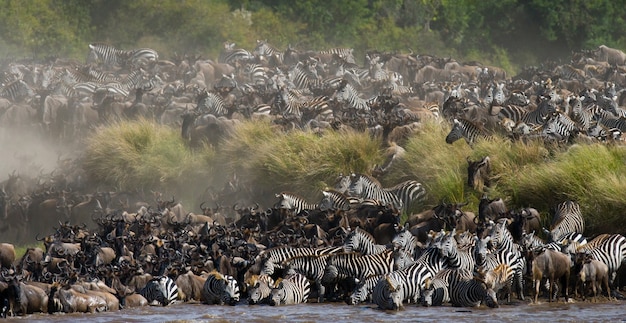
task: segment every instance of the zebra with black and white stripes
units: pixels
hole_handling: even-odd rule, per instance
[[[371,199],[378,200],[383,205],[390,205],[398,210],[403,210],[404,206],[403,202],[395,193],[383,188],[379,181],[371,176],[364,174],[351,174],[351,184],[348,191],[349,191],[350,195],[359,197],[365,199]],[[394,190],[404,190],[403,189],[394,188]]]
[[[307,62],[307,65],[300,62],[292,67],[288,72],[288,78],[294,85],[298,89],[306,89],[317,88],[321,87],[322,81],[315,68],[315,63],[318,61],[312,60],[312,62]]]
[[[275,208],[278,208],[292,210],[295,214],[299,214],[303,211],[307,211],[314,210],[319,208],[318,204],[313,203],[309,203],[305,198],[297,194],[289,192],[282,192],[275,195],[280,200],[275,204]]]
[[[392,240],[392,245],[395,250],[401,250],[405,252],[415,258],[416,247],[417,248],[419,244],[417,239],[410,231],[408,221],[404,226],[398,229],[396,234]]]
[[[561,251],[562,245],[566,242],[575,242],[579,245],[583,245],[587,244],[587,240],[582,234],[577,232],[573,232],[566,234],[556,241],[549,242],[543,241],[540,237],[536,236],[534,232],[529,233],[523,233],[520,241],[520,245],[525,252],[529,252],[533,250],[542,248],[554,250]]]
[[[582,245],[574,241],[571,241],[564,246],[563,250],[571,255],[575,253],[589,253],[593,259],[600,261],[607,265],[609,273],[609,282],[612,292],[615,297],[621,296],[616,289],[614,283],[618,271],[622,265],[626,264],[626,237],[619,234],[603,234],[590,241],[586,244]]]
[[[576,122],[571,119],[565,114],[558,112],[556,112],[548,118],[543,126],[542,134],[552,137],[556,139],[560,142],[568,142],[571,138],[576,136],[580,131],[580,130]]]
[[[365,255],[371,255],[381,253],[387,251],[387,246],[383,245],[376,244],[374,237],[368,232],[364,230],[359,227],[357,227],[348,234],[345,239],[342,247],[346,253],[355,252],[359,252]]]
[[[469,276],[469,278],[462,274],[458,274],[460,277],[451,279],[449,290],[450,301],[453,306],[460,307],[476,307],[482,304],[484,304],[492,308],[499,307],[497,299],[496,292],[491,287],[486,285],[484,281]],[[453,271],[452,274],[453,276],[460,271]]]
[[[380,275],[392,272],[394,269],[394,251],[390,250],[378,254],[362,255],[359,253],[345,253],[332,255],[328,258],[324,272],[323,278],[323,282],[328,283],[335,283],[341,280],[351,278],[363,279],[373,275]]]
[[[351,201],[350,199],[340,192],[333,189],[328,189],[323,191],[322,192],[323,196],[322,200],[318,203],[318,207],[323,211],[328,210],[338,210],[347,211],[352,208]]]
[[[170,278],[166,276],[160,276],[154,278],[147,283],[144,288],[141,289],[139,293],[151,304],[157,303],[163,306],[166,306],[173,303],[177,301],[178,297],[178,288],[174,281]]]
[[[466,142],[471,146],[480,139],[486,139],[489,137],[484,129],[473,122],[469,120],[462,118],[454,118],[452,128],[448,134],[445,139],[446,143],[451,144],[460,139],[465,139]]]
[[[238,283],[231,275],[224,275],[216,271],[212,271],[208,275],[203,287],[202,294],[203,302],[210,305],[217,304],[222,305],[227,304],[232,306],[239,302],[240,294]]]
[[[336,92],[334,97],[338,103],[342,103],[342,109],[343,113],[350,112],[358,114],[356,115],[370,112],[371,108],[367,100],[360,97],[360,93],[349,83],[347,81],[343,81],[342,84]],[[371,98],[374,99],[375,97]]]
[[[273,275],[276,269],[282,269],[282,263],[288,259],[300,256],[314,255],[316,256],[344,252],[344,247],[333,247],[311,248],[306,247],[298,248],[287,246],[279,246],[264,250],[258,255],[255,261],[262,264],[261,271],[260,269],[261,274]]]
[[[447,259],[441,255],[439,251],[435,248],[427,248],[415,263],[402,269],[388,274],[377,283],[373,291],[373,301],[382,309],[399,309],[404,301],[417,303],[421,297],[421,291],[427,278],[432,277],[441,270],[448,267]],[[436,242],[440,237],[435,237]]]
[[[398,210],[404,211],[408,210],[411,205],[415,202],[420,200],[424,198],[426,194],[426,190],[420,182],[413,180],[408,180],[390,187],[384,188],[384,190],[392,193],[397,196],[402,203],[403,207]]]
[[[198,96],[196,109],[202,113],[211,114],[217,117],[228,115],[229,111],[223,99],[218,95],[214,93],[205,90]]]
[[[296,273],[284,278],[276,282],[276,286],[271,290],[270,306],[284,305],[290,305],[303,303],[307,302],[310,292],[310,284],[308,279],[303,275]]]
[[[372,275],[362,280],[358,280],[357,285],[346,301],[350,305],[357,305],[363,302],[368,301],[372,302],[372,293],[376,285],[384,275]]]
[[[282,66],[283,64],[284,52],[275,48],[269,44],[264,40],[257,40],[257,44],[253,52],[253,54],[257,59],[262,61],[267,59],[271,66]]]
[[[433,278],[427,278],[424,283],[424,288],[421,294],[421,302],[423,306],[440,306],[451,301],[449,292],[453,280],[464,279],[472,279],[472,271],[463,269],[453,268],[440,270]]]
[[[132,50],[124,50],[118,49],[110,45],[101,43],[89,44],[89,52],[87,60],[87,64],[101,62],[102,64],[111,68],[117,66],[123,67],[138,68],[150,64],[158,62],[158,54],[155,50],[148,48],[144,48]]]
[[[24,101],[35,96],[33,89],[23,80],[19,79],[3,86],[0,90],[0,96],[9,100],[15,103],[19,103]]]
[[[287,259],[281,265],[286,271],[288,273],[293,270],[295,272],[304,275],[308,279],[315,282],[318,292],[318,302],[320,303],[324,301],[326,290],[325,286],[327,281],[324,281],[325,271],[327,267],[329,258],[335,255],[306,255],[304,256],[299,256]]]
[[[570,233],[584,233],[585,225],[580,206],[576,201],[565,201],[558,204],[554,209],[553,219],[550,232],[545,229],[543,230],[548,236],[550,242],[562,240],[562,237]]]
[[[476,264],[473,253],[475,251],[471,248],[467,248],[460,250],[457,245],[457,242],[455,237],[456,233],[456,229],[453,229],[452,231],[444,235],[437,242],[433,244],[434,248],[438,249],[442,256],[448,259],[448,265],[452,268],[459,268],[471,271],[473,270]]]
[[[486,257],[482,257],[476,259],[476,266],[485,271],[492,270],[500,264],[505,264],[511,267],[514,273],[513,282],[519,299],[524,301],[524,285],[523,276],[526,269],[526,260],[521,253],[521,247],[516,243],[507,227],[507,223],[506,219],[501,219],[493,226],[491,234],[489,235],[490,243],[494,246],[494,250]],[[474,252],[485,254],[484,248],[486,248],[484,239],[477,239],[476,248],[479,250]],[[480,242],[484,247],[479,247]]]
[[[236,43],[232,42],[224,42],[224,50],[220,54],[218,58],[218,62],[227,64],[234,65],[240,62],[250,62],[254,60],[254,55],[250,52],[242,48],[235,48]]]
[[[268,275],[254,275],[251,280],[248,290],[248,305],[263,304],[269,304],[269,299],[271,292],[271,290],[274,285],[274,280]]]

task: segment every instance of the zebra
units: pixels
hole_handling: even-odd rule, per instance
[[[550,242],[562,240],[564,235],[574,232],[583,233],[585,228],[585,225],[580,206],[577,202],[571,201],[566,201],[557,205],[554,209],[553,222],[552,220],[551,230],[549,231],[544,228],[544,233],[546,233]]]
[[[451,144],[458,140],[462,138],[471,146],[480,139],[487,139],[488,136],[485,130],[471,121],[463,118],[458,119],[456,117],[453,121],[453,126],[448,134],[445,139],[446,143]]]
[[[575,253],[589,253],[593,259],[603,262],[607,265],[609,272],[609,283],[615,298],[616,297],[621,297],[615,287],[614,282],[618,271],[622,265],[626,263],[626,237],[619,234],[603,234],[590,241],[586,244],[582,245],[575,241],[571,241],[564,245],[563,250],[571,255]]]
[[[363,302],[368,301],[372,302],[372,292],[377,284],[384,275],[373,275],[361,280],[356,279],[357,285],[346,301],[348,305],[357,305]]]
[[[563,243],[575,242],[579,245],[583,245],[587,244],[587,240],[582,234],[577,232],[573,232],[566,234],[556,241],[551,242],[547,242],[543,240],[532,232],[527,234],[523,233],[520,241],[520,245],[525,252],[529,252],[535,249],[540,248],[550,249],[552,250],[561,251]]]
[[[265,88],[268,84],[270,78],[268,73],[269,69],[266,67],[259,64],[249,63],[244,67],[243,71],[246,77],[248,82],[258,88]]]
[[[313,60],[311,63],[307,63],[305,67],[303,68],[304,63],[300,62],[292,67],[288,73],[288,77],[297,89],[306,89],[317,88],[321,87],[322,81],[321,77],[317,74],[317,70],[315,69],[315,65],[317,61]]]
[[[284,52],[279,50],[272,46],[268,44],[266,40],[257,40],[257,44],[253,52],[254,56],[260,59],[264,59],[264,57],[268,57],[270,63],[274,66],[279,66],[283,65]]]
[[[424,288],[421,294],[421,301],[422,305],[427,307],[432,306],[440,306],[451,301],[449,292],[451,283],[452,280],[465,279],[469,279],[473,277],[472,272],[468,270],[455,268],[448,268],[440,271],[431,278],[424,279]]]
[[[198,96],[196,109],[201,112],[211,114],[217,117],[224,116],[228,114],[228,110],[223,99],[216,94],[205,90]]]
[[[245,62],[249,62],[254,59],[254,55],[248,51],[242,48],[235,48],[236,43],[232,42],[224,42],[224,50],[220,54],[218,58],[218,62],[227,64],[234,65],[240,61]]]
[[[515,243],[510,231],[506,228],[507,222],[504,218],[495,224],[489,237],[491,243],[495,249],[488,257],[484,257],[486,247],[483,239],[477,239],[477,244],[475,252],[483,255],[480,259],[476,259],[476,265],[485,271],[491,270],[500,264],[505,264],[511,267],[514,272],[514,277],[512,277],[515,283],[518,299],[524,300],[523,287],[523,275],[526,270],[526,260],[521,253],[521,247]],[[479,242],[482,242],[483,247],[479,247]]]
[[[280,208],[284,209],[293,210],[295,214],[299,214],[303,211],[308,210],[314,210],[319,208],[318,204],[313,204],[308,202],[301,196],[294,193],[286,192],[282,192],[275,195],[280,200],[275,204],[275,208]]]
[[[89,49],[89,53],[87,59],[87,64],[100,62],[104,65],[109,67],[113,67],[118,66],[125,67],[133,53],[132,51],[121,50],[109,45],[101,43],[94,43],[88,45]]]
[[[24,81],[19,79],[7,84],[3,86],[0,90],[0,96],[9,100],[15,103],[19,103],[24,101],[35,96],[33,89]]]
[[[333,189],[329,189],[322,191],[323,196],[322,200],[318,203],[318,207],[323,211],[328,210],[339,210],[346,211],[350,210],[352,206],[350,201],[345,195],[340,192]]]
[[[427,248],[416,262],[409,266],[385,275],[386,276],[378,281],[373,291],[373,301],[382,309],[399,309],[402,305],[403,300],[416,303],[421,297],[421,291],[427,278],[432,277],[441,270],[448,267],[446,258],[442,257],[436,248]],[[438,241],[439,237],[436,237],[434,241]]]
[[[269,303],[269,299],[271,292],[271,290],[274,285],[274,280],[268,275],[253,275],[248,291],[248,305],[262,304]]]
[[[358,92],[352,85],[345,81],[344,80],[338,89],[335,94],[335,99],[339,102],[343,104],[345,108],[344,111],[353,111],[357,113],[357,114],[365,112],[366,113],[371,111],[370,107],[367,100],[360,97]]]
[[[307,302],[310,292],[310,284],[308,279],[303,275],[296,273],[283,278],[285,279],[277,281],[275,287],[271,290],[270,306],[299,304]]]
[[[421,199],[425,197],[426,193],[425,189],[421,183],[414,180],[408,180],[397,184],[392,187],[384,188],[384,190],[394,194],[400,200],[403,207],[399,208],[400,211],[406,211],[412,203]]]
[[[351,174],[351,184],[349,188],[350,195],[357,196],[366,199],[374,199],[379,201],[383,205],[390,205],[398,210],[403,210],[404,206],[403,202],[395,193],[383,188],[378,180],[377,180],[371,176],[363,174]],[[400,188],[394,187],[394,190],[402,190],[407,188]],[[419,187],[421,187],[420,183]]]
[[[453,306],[458,307],[477,307],[482,303],[492,308],[499,307],[495,291],[483,281],[471,277],[466,279],[462,274],[456,279],[452,278],[449,289],[450,301]],[[453,271],[454,273],[459,271]]]
[[[546,122],[543,126],[543,131],[542,133],[551,137],[556,137],[557,141],[567,142],[574,136],[578,134],[580,130],[577,124],[565,114],[558,112],[549,117]]]
[[[394,237],[391,242],[394,250],[401,250],[405,252],[414,257],[415,257],[416,248],[419,244],[417,239],[410,231],[408,226],[409,226],[408,222],[399,229]]]
[[[472,271],[475,266],[475,262],[473,254],[474,250],[470,248],[459,250],[455,236],[456,234],[456,229],[453,229],[452,231],[446,234],[438,241],[434,244],[434,248],[438,249],[442,256],[448,259],[448,263],[451,268],[458,268]]]
[[[323,282],[328,283],[333,283],[343,279],[352,278],[362,279],[374,275],[380,275],[392,272],[394,269],[394,253],[391,249],[384,252],[370,255],[362,255],[358,253],[346,253],[333,255],[328,258],[324,272],[323,278]]]
[[[255,258],[255,262],[262,263],[261,274],[273,275],[276,269],[283,269],[281,265],[283,261],[287,260],[287,259],[299,256],[314,255],[318,256],[320,255],[344,252],[344,247],[307,248],[307,247],[298,248],[287,246],[278,246],[263,251]]]
[[[203,302],[210,305],[215,304],[223,305],[228,304],[232,306],[238,302],[240,298],[240,293],[238,284],[234,277],[228,275],[224,275],[214,270],[209,273],[203,287],[202,294]]]
[[[345,239],[344,243],[342,247],[344,252],[348,253],[353,252],[359,252],[365,255],[371,255],[381,253],[387,251],[387,246],[383,245],[376,244],[374,238],[371,234],[364,230],[359,227],[357,227],[349,233]]]
[[[325,271],[328,265],[328,258],[335,255],[306,255],[304,256],[299,256],[287,259],[281,265],[288,273],[292,271],[304,275],[308,279],[314,281],[318,290],[318,303],[323,303],[326,291],[325,285],[326,281],[324,281]]]
[[[147,283],[145,287],[140,290],[140,294],[151,304],[157,303],[163,306],[167,306],[168,305],[176,302],[178,297],[178,288],[174,281],[170,278],[166,276],[160,276],[154,278]]]
[[[158,60],[158,54],[155,50],[148,48],[144,48],[133,50],[121,50],[109,45],[100,43],[88,44],[90,50],[87,59],[87,64],[88,64],[100,61],[104,65],[110,67],[118,66],[123,67],[140,67],[148,63],[156,63]]]

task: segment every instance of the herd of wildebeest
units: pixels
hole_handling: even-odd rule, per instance
[[[464,203],[443,203],[419,213],[409,213],[404,224],[400,220],[402,213],[415,209],[426,192],[416,178],[385,189],[372,174],[339,175],[336,186],[323,192],[323,200],[313,204],[294,193],[276,192],[277,201],[245,201],[232,181],[212,200],[201,204],[199,212],[188,212],[180,202],[157,193],[94,191],[76,159],[60,159],[54,172],[12,172],[0,185],[0,240],[24,244],[35,236],[41,247],[29,247],[19,258],[12,243],[0,243],[0,316],[37,313],[113,311],[131,307],[189,302],[236,305],[241,303],[278,305],[304,303],[315,297],[318,302],[372,303],[383,309],[398,309],[409,304],[498,307],[504,299],[559,299],[621,299],[619,269],[626,260],[626,238],[620,234],[602,234],[587,238],[579,204],[565,200],[552,209],[551,227],[542,229],[540,212],[533,208],[511,209],[500,199],[482,198],[477,212],[463,210]],[[120,50],[104,44],[90,44],[87,62],[59,59],[2,61],[0,99],[0,136],[5,139],[28,131],[48,143],[76,145],[98,125],[123,119],[145,118],[178,128],[191,147],[206,142],[217,147],[242,120],[269,120],[281,131],[305,130],[319,133],[349,129],[368,132],[393,149],[388,163],[371,170],[376,177],[385,173],[402,154],[406,140],[427,120],[451,125],[447,143],[463,138],[471,145],[476,139],[498,133],[516,140],[543,140],[561,145],[589,142],[621,143],[626,114],[622,108],[626,78],[626,53],[605,46],[573,53],[569,62],[546,62],[540,66],[526,67],[513,78],[500,68],[428,55],[370,51],[359,65],[351,49],[341,48],[319,51],[293,49],[279,50],[260,40],[252,53],[228,42],[217,61],[183,54],[163,61],[153,49]],[[481,192],[490,183],[489,156],[477,161],[468,160],[468,186]],[[22,166],[29,165],[28,155],[23,157]]]

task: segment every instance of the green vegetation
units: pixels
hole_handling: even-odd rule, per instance
[[[357,59],[362,59],[367,50],[398,51],[452,57],[462,61],[477,61],[506,68],[511,74],[525,65],[542,63],[547,59],[567,59],[573,50],[593,48],[601,44],[617,48],[626,48],[626,6],[611,0],[586,1],[508,0],[396,0],[301,1],[281,0],[162,0],[158,1],[146,0],[127,1],[117,0],[0,0],[0,56],[5,57],[71,57],[83,61],[88,43],[105,42],[123,49],[150,47],[160,52],[162,58],[168,58],[175,54],[200,54],[205,58],[217,58],[225,41],[233,41],[239,46],[250,50],[254,48],[257,39],[266,39],[270,44],[283,49],[289,44],[300,49],[323,49],[335,47],[354,47]]]
[[[214,151],[208,147],[192,152],[185,143],[177,130],[145,120],[137,121],[123,121],[100,127],[88,138],[83,166],[89,177],[91,182],[121,190],[156,190],[163,192],[178,191],[183,197],[192,196],[197,187],[206,187],[206,181],[211,178],[214,155]]]
[[[219,187],[234,174],[255,194],[254,198],[265,207],[273,203],[275,193],[285,190],[294,192],[314,201],[320,198],[322,189],[333,186],[338,175],[352,172],[367,173],[383,161],[383,147],[381,141],[365,133],[350,131],[327,131],[321,134],[299,131],[283,132],[268,122],[246,121],[237,126],[233,136],[221,143],[216,150],[206,147],[192,151],[185,145],[177,131],[145,121],[125,121],[101,127],[89,138],[83,166],[92,179],[101,184],[123,189],[159,190],[180,197],[186,205],[198,205],[198,194],[210,186]],[[390,186],[407,179],[416,179],[424,185],[427,191],[426,200],[410,211],[417,212],[430,208],[442,201],[470,203],[464,209],[476,212],[481,193],[467,187],[467,156],[474,160],[487,155],[491,157],[493,182],[488,194],[490,198],[502,197],[511,208],[531,206],[540,210],[548,227],[550,208],[567,199],[579,202],[591,233],[624,232],[624,223],[621,218],[626,206],[623,194],[626,189],[626,180],[620,175],[626,173],[626,150],[621,146],[577,144],[566,148],[545,146],[543,142],[514,142],[502,137],[479,141],[471,148],[461,140],[449,146],[443,141],[449,129],[437,123],[426,123],[406,144],[406,153],[381,180],[384,186]]]

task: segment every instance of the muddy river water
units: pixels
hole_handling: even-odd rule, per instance
[[[270,322],[432,322],[596,322],[626,322],[626,300],[596,303],[584,302],[562,303],[545,303],[533,304],[521,303],[510,305],[503,305],[499,308],[459,308],[446,306],[428,308],[409,304],[402,310],[395,312],[387,312],[376,309],[375,305],[348,306],[342,303],[306,304],[277,307],[262,305],[250,306],[243,303],[236,306],[222,306],[184,303],[171,305],[167,307],[150,306],[141,308],[127,309],[121,311],[89,314],[36,314],[3,320],[9,322],[84,322],[88,323],[111,322]]]

